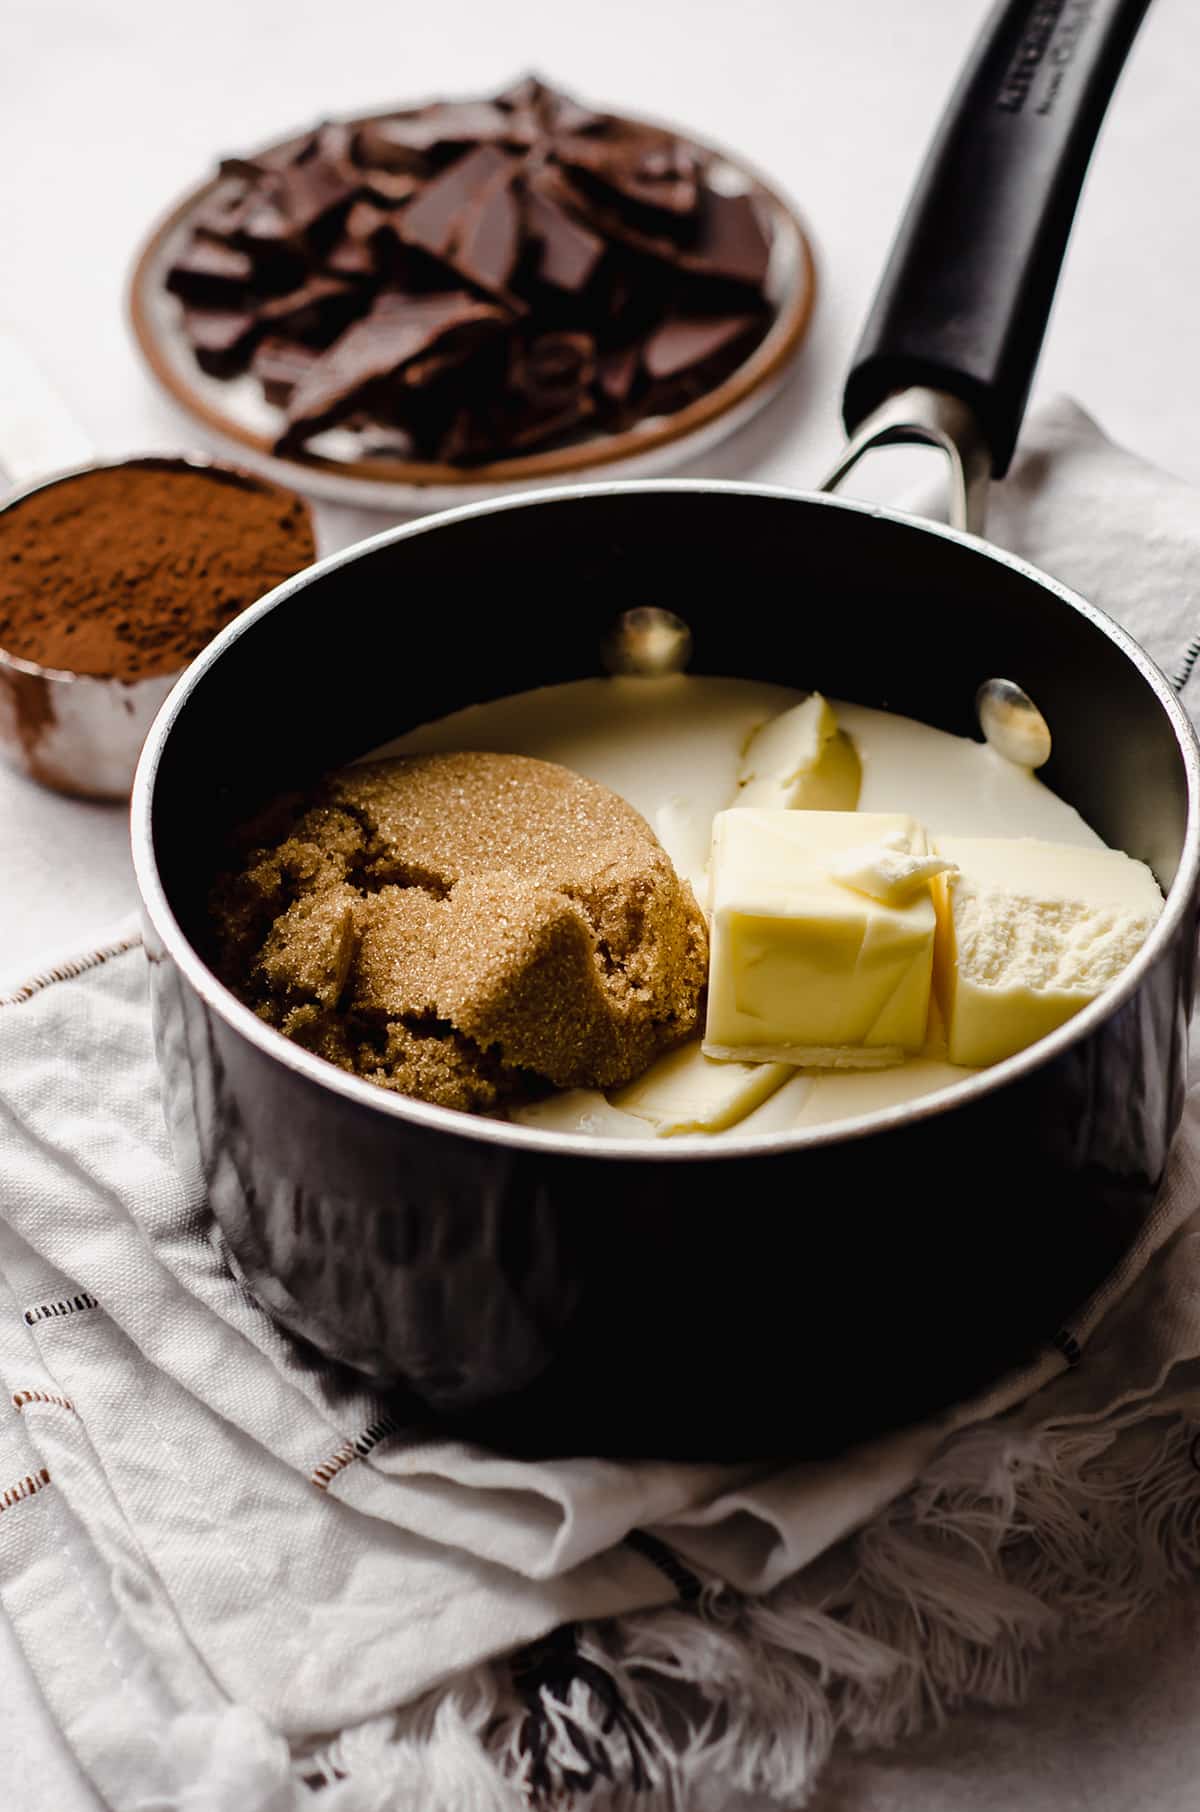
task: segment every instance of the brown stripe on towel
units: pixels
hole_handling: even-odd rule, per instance
[[[142,941],[140,934],[134,934],[124,939],[77,958],[66,961],[43,973],[36,976],[13,992],[0,997],[0,1007],[22,1004],[47,987],[55,983],[73,978],[139,946]]]
[[[65,1396],[35,1388],[24,1388],[12,1393],[12,1403],[19,1412],[29,1403],[47,1404],[59,1407],[74,1413],[75,1405]]]
[[[50,1475],[46,1467],[41,1467],[36,1474],[29,1474],[11,1486],[0,1492],[0,1515],[24,1500],[31,1497],[50,1483]]]
[[[338,1473],[357,1460],[365,1460],[381,1441],[391,1435],[401,1432],[402,1424],[392,1416],[384,1415],[369,1425],[356,1436],[348,1438],[333,1454],[313,1468],[309,1480],[320,1489],[326,1490]]]

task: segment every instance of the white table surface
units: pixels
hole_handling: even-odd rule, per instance
[[[204,438],[150,388],[125,326],[124,289],[130,256],[152,219],[215,159],[327,114],[442,92],[489,90],[532,68],[590,99],[672,119],[747,156],[792,194],[811,226],[819,263],[818,310],[795,378],[764,417],[690,471],[811,485],[838,451],[840,380],[935,119],[988,4],[977,0],[615,0],[589,7],[563,0],[468,0],[454,8],[375,0],[305,7],[291,0],[206,0],[202,7],[147,0],[8,0],[0,75],[0,329],[19,337],[102,452],[204,445]],[[1195,0],[1155,0],[1094,157],[1033,394],[1069,390],[1120,440],[1200,483],[1200,239],[1198,215],[1200,12]],[[1200,1771],[1200,1701],[1185,1677],[1199,1622],[1189,1599],[1166,1629],[1147,1632],[1134,1669],[1126,1656],[1068,1666],[1024,1713],[965,1717],[902,1756],[841,1766],[821,1801],[828,1812],[994,1812],[1194,1808]],[[0,989],[31,974],[46,955],[82,942],[135,904],[122,810],[65,802],[0,769]],[[0,1763],[11,1803],[31,1812],[78,1812],[97,1803],[56,1736],[8,1630],[0,1621]],[[386,520],[323,512],[322,547],[336,547]]]

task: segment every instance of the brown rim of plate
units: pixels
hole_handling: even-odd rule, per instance
[[[640,456],[675,442],[732,410],[780,377],[810,325],[817,276],[810,240],[795,209],[753,167],[725,151],[675,127],[626,113],[612,116],[640,126],[664,130],[735,171],[789,223],[796,236],[800,270],[765,335],[746,360],[718,385],[671,415],[660,416],[654,429],[642,425],[521,457],[472,466],[366,458],[339,460],[307,453],[278,454],[273,438],[248,428],[231,415],[212,406],[205,395],[180,375],[163,350],[162,339],[152,321],[147,297],[153,272],[165,243],[222,180],[217,176],[191,191],[155,225],[137,255],[129,283],[128,306],[135,340],[160,387],[194,419],[259,455],[314,473],[411,486],[504,484],[524,480],[551,479]],[[259,156],[300,143],[314,127],[260,147],[249,156]],[[403,107],[344,118],[338,122],[354,127],[391,117]]]

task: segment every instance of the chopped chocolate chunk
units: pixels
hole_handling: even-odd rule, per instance
[[[280,446],[294,444],[333,420],[373,382],[394,374],[404,365],[429,352],[449,335],[486,333],[503,325],[505,318],[500,309],[478,302],[462,291],[443,295],[415,298],[390,295],[381,298],[369,316],[355,323],[313,366],[294,391],[288,404],[288,425]]]
[[[510,382],[516,391],[537,405],[561,407],[565,399],[574,399],[578,393],[588,389],[595,375],[595,344],[591,336],[578,333],[556,332],[541,335],[518,347],[512,363]]]
[[[694,244],[679,256],[683,268],[708,276],[727,279],[760,289],[766,277],[770,253],[770,247],[753,200],[749,195],[727,195],[707,189],[700,198],[698,231]]]
[[[281,243],[310,246],[331,239],[356,192],[355,185],[346,179],[341,170],[314,157],[305,162],[262,174],[237,230],[235,242],[252,251],[261,247],[271,248]]]
[[[273,191],[265,190],[251,196],[242,215],[235,242],[256,252],[263,248],[270,250],[281,244],[287,244],[292,237],[290,224]]]
[[[253,314],[237,310],[185,309],[184,324],[201,369],[214,377],[227,377],[244,368],[259,328]]]
[[[547,113],[547,127],[554,133],[575,136],[601,130],[610,123],[611,117],[584,107],[564,95],[551,95]]]
[[[367,198],[353,203],[346,217],[343,236],[326,256],[325,268],[340,275],[355,278],[377,276],[384,261],[383,242],[379,235],[390,227],[390,213]]]
[[[541,281],[561,290],[576,294],[585,289],[596,271],[605,253],[605,242],[573,219],[551,199],[531,188],[525,199],[525,228],[538,247],[536,270]]]
[[[297,385],[308,374],[320,355],[303,343],[273,334],[262,340],[255,349],[251,361],[251,370],[261,383],[267,401],[278,407],[285,407]]]
[[[331,215],[344,215],[356,192],[356,184],[347,178],[341,169],[315,158],[281,172],[276,179],[279,203],[294,233],[308,239],[320,225],[327,224]]]
[[[600,362],[598,377],[599,387],[606,398],[618,406],[627,404],[641,369],[642,348],[639,344],[606,355]]]
[[[495,457],[497,445],[517,454],[565,437],[593,419],[596,406],[591,397],[582,393],[557,408],[530,408],[512,394],[503,395],[489,406],[474,410],[463,407],[454,418],[438,449],[438,455],[444,462],[468,465],[483,463]]]
[[[295,290],[267,301],[258,308],[259,321],[291,337],[317,345],[328,344],[364,306],[360,292],[342,276],[318,275],[310,278]]]
[[[699,165],[695,154],[677,141],[665,136],[649,145],[642,136],[614,140],[581,138],[562,139],[555,144],[555,157],[574,176],[596,183],[608,195],[609,203],[629,203],[648,216],[648,225],[663,224],[656,216],[689,217],[696,213],[699,191]]]
[[[231,156],[220,159],[219,170],[221,176],[245,185],[255,185],[273,168],[265,159],[261,161],[238,156]]]
[[[422,169],[428,159],[440,152],[460,152],[466,147],[524,141],[510,115],[489,101],[468,101],[455,103],[444,103],[371,123],[359,129],[355,142],[356,160],[363,165],[402,170]]]
[[[417,198],[406,207],[398,218],[396,230],[403,240],[436,256],[445,257],[455,249],[467,221],[470,204],[479,202],[498,176],[515,170],[515,162],[504,152],[490,145],[482,145],[456,161],[426,186]]]
[[[705,361],[754,329],[757,324],[752,316],[668,320],[648,337],[642,350],[642,357],[646,371],[653,380],[672,377]]]
[[[520,213],[514,192],[511,171],[501,170],[463,221],[454,251],[454,267],[484,290],[502,297],[507,295],[507,286],[516,266],[520,248]]]
[[[301,162],[316,158],[336,168],[345,179],[352,183],[357,183],[358,174],[353,161],[353,148],[354,130],[349,124],[339,121],[329,121],[320,126],[301,156],[293,161]]]
[[[253,278],[253,263],[248,255],[221,241],[195,237],[167,272],[166,287],[187,302],[203,306],[219,306],[240,300]]]
[[[647,403],[657,412],[672,412],[704,392],[739,363],[761,330],[761,323],[754,315],[691,319],[669,319],[648,337],[642,350],[643,364],[652,384]]]
[[[326,269],[340,276],[358,278],[374,276],[377,266],[377,259],[370,245],[347,237],[326,256]]]
[[[615,123],[613,117],[582,106],[571,97],[555,90],[532,74],[518,82],[495,98],[495,105],[507,110],[522,121],[535,139],[542,134],[580,134],[593,130],[602,129]]]
[[[502,390],[485,401],[459,407],[438,449],[441,459],[470,465],[494,457],[497,444],[518,452],[559,439],[593,420],[598,406],[593,391],[596,370],[595,345],[590,335],[555,331],[515,342]]]
[[[362,170],[362,181],[368,197],[386,207],[392,207],[408,200],[421,188],[421,178],[409,173],[390,171],[375,166]]]
[[[236,230],[245,212],[251,193],[250,181],[242,178],[219,180],[190,218],[196,237],[210,236],[221,241]]]
[[[510,111],[533,114],[542,119],[542,109],[555,98],[554,91],[537,76],[529,73],[495,97],[495,105]]]
[[[366,242],[383,226],[388,224],[390,216],[388,211],[377,206],[368,200],[361,200],[354,203],[347,214],[345,225],[346,235],[350,240]]]
[[[663,129],[588,108],[532,76],[491,98],[440,102],[355,123],[327,122],[271,151],[226,161],[167,274],[199,363],[211,374],[230,375],[250,365],[269,402],[286,415],[278,449],[293,453],[330,426],[341,425],[372,450],[462,464],[488,463],[563,439],[625,428],[645,416],[669,412],[722,381],[766,333],[772,316],[766,292],[770,239],[759,194],[729,194],[714,181],[714,155]]]

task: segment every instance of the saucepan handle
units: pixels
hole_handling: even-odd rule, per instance
[[[857,349],[845,387],[843,413],[850,434],[860,433],[872,415],[905,391],[934,392],[964,404],[976,424],[991,475],[1003,476],[1013,452],[1087,164],[1111,93],[1149,0],[1002,0],[987,20],[933,141]],[[894,420],[885,438],[898,439]],[[938,438],[918,429],[913,438]]]

